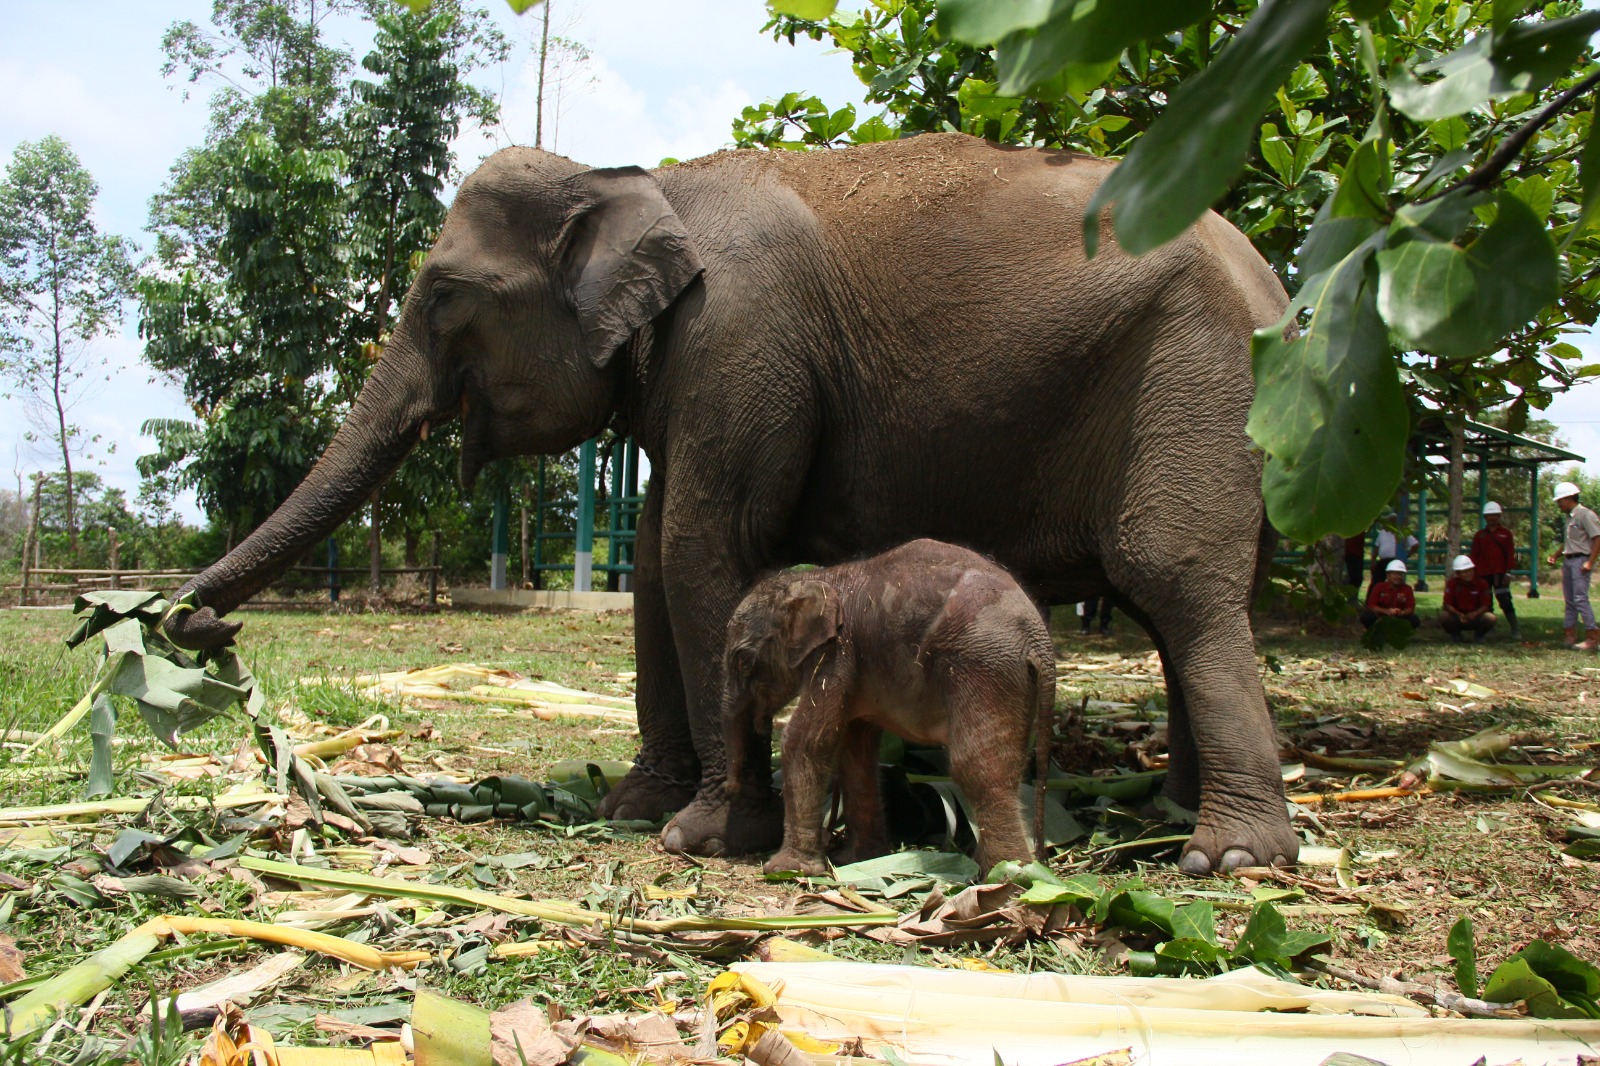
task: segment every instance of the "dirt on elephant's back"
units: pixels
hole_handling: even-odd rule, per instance
[[[732,149],[676,165],[684,167],[736,166],[774,177],[791,188],[823,219],[836,224],[890,213],[902,216],[970,209],[980,198],[984,183],[1003,184],[1012,180],[1005,174],[1012,153],[963,134],[928,134],[911,138],[839,149],[798,152]]]

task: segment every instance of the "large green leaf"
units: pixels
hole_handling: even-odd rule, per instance
[[[1411,347],[1447,356],[1473,356],[1497,345],[1504,336],[1529,321],[1560,294],[1560,268],[1556,250],[1547,230],[1532,210],[1514,195],[1499,196],[1496,221],[1466,249],[1398,221],[1386,249],[1376,255],[1379,269],[1378,306],[1386,324]]]
[[[1581,1018],[1587,1016],[1582,1009],[1566,1002],[1551,983],[1536,973],[1526,959],[1514,956],[1497,966],[1484,988],[1484,998],[1491,1002],[1524,1002],[1529,1013],[1535,1017],[1552,1018]]]
[[[1594,33],[1600,29],[1600,12],[1590,11],[1564,19],[1518,23],[1506,27],[1503,32],[1482,33],[1455,51],[1416,68],[1419,73],[1444,75],[1436,81],[1424,83],[1401,67],[1389,79],[1389,93],[1395,107],[1417,121],[1431,121],[1465,113],[1490,101],[1541,89],[1570,70]],[[1496,12],[1496,21],[1500,23],[1503,9]]]
[[[1283,322],[1256,332],[1251,345],[1256,392],[1246,429],[1269,456],[1262,483],[1269,517],[1278,530],[1305,544],[1332,532],[1348,536],[1365,529],[1399,485],[1410,421],[1384,324],[1378,314],[1369,264],[1383,237],[1380,232],[1344,256],[1336,265],[1308,281]],[[1293,321],[1304,307],[1312,312],[1297,334]]]
[[[768,0],[768,8],[775,15],[787,15],[810,21],[822,21],[831,16],[837,5],[837,0]]]
[[[1451,928],[1447,936],[1447,950],[1454,963],[1454,973],[1458,988],[1462,995],[1471,998],[1478,997],[1479,985],[1476,961],[1476,950],[1473,925],[1470,916],[1463,916]]]
[[[1244,165],[1260,116],[1274,101],[1276,91],[1323,33],[1330,0],[1265,0],[1244,28],[1207,68],[1178,88],[1168,108],[1094,194],[1084,216],[1085,251],[1092,256],[1097,246],[1101,213],[1115,201],[1115,240],[1129,253],[1140,255],[1178,236],[1224,193]]]
[[[938,6],[938,24],[944,33],[954,40],[980,45],[991,44],[1016,31],[1032,29],[1042,26],[1054,16],[1075,6],[1077,0],[944,0]]]
[[[1069,68],[1085,69],[1111,63],[1130,45],[1185,27],[1208,15],[1211,6],[1209,0],[1079,0],[1075,3],[1057,3],[1055,13],[1039,27],[1019,29],[998,40],[995,55],[1002,93],[1021,93]]]
[[[1581,211],[1566,240],[1570,242],[1590,227],[1600,207],[1600,136],[1596,136],[1593,119],[1578,162],[1581,185]]]

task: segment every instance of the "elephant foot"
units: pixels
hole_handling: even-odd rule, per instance
[[[1196,830],[1187,844],[1178,866],[1185,873],[1196,876],[1226,873],[1241,867],[1292,865],[1298,857],[1299,841],[1280,807],[1276,813],[1259,815],[1254,821],[1240,815],[1225,819],[1212,818],[1203,809]]]
[[[636,764],[602,799],[596,813],[601,819],[618,821],[631,820],[658,822],[674,812],[682,810],[689,805],[696,791],[696,783],[687,778],[675,779],[653,773]]]
[[[670,852],[704,856],[740,855],[773,850],[781,844],[783,831],[782,805],[778,795],[769,789],[753,794],[730,796],[718,789],[704,791],[674,817],[663,830],[661,837],[663,847]]]
[[[827,876],[831,871],[828,861],[820,855],[814,856],[806,856],[785,847],[762,866],[764,874],[794,873],[804,876]]]

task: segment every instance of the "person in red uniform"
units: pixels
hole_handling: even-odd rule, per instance
[[[1516,567],[1517,558],[1514,539],[1511,532],[1503,523],[1502,508],[1497,502],[1491,501],[1485,504],[1482,514],[1485,525],[1475,535],[1469,552],[1478,576],[1489,584],[1508,623],[1509,634],[1513,640],[1521,640],[1520,628],[1511,591],[1511,573]]]
[[[1385,580],[1374,585],[1369,592],[1366,606],[1361,612],[1362,625],[1370,630],[1379,617],[1399,617],[1409,622],[1414,629],[1420,627],[1420,620],[1415,612],[1415,601],[1413,591],[1406,581],[1408,571],[1405,561],[1395,559],[1388,563],[1385,572]]]
[[[1466,555],[1458,555],[1453,563],[1454,576],[1446,582],[1439,622],[1454,643],[1461,643],[1466,632],[1471,631],[1475,643],[1482,643],[1496,622],[1493,613],[1493,595],[1488,581],[1476,574],[1473,559]]]

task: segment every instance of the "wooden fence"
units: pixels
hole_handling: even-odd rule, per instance
[[[68,602],[81,593],[109,589],[175,589],[195,575],[184,570],[52,568],[32,567],[24,565],[19,584],[5,586],[6,592],[16,592],[18,606],[45,606]],[[319,579],[315,584],[297,583],[291,587],[304,591],[327,591],[330,602],[338,602],[342,588],[339,578],[346,574],[370,575],[369,567],[336,567],[296,566],[287,573],[314,575]],[[430,566],[384,568],[379,572],[383,577],[406,574],[427,575],[429,605],[437,603],[442,568],[436,562]],[[306,601],[289,599],[253,599],[245,607],[303,606]],[[282,590],[288,580],[281,580],[272,587]]]

